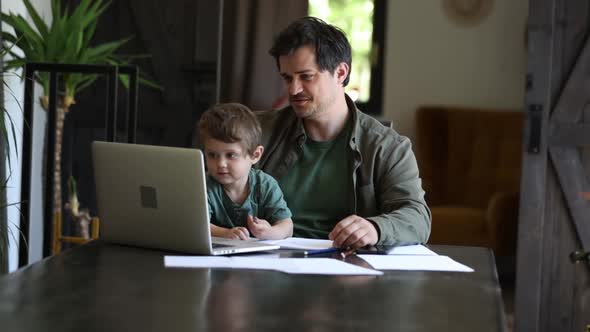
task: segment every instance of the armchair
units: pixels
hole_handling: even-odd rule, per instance
[[[493,249],[496,255],[507,256],[515,254],[518,214],[518,206],[522,150],[523,111],[487,110],[440,106],[424,106],[417,110],[417,123],[416,152],[428,204],[432,211],[432,230],[429,243],[442,244],[484,246]]]

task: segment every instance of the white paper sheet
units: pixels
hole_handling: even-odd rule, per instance
[[[245,257],[224,257],[202,256],[164,256],[164,263],[165,267],[206,268],[258,269],[267,270],[273,270],[293,274],[310,274],[333,275],[382,275],[383,272],[358,266],[334,259],[328,258],[282,258],[276,259]]]
[[[434,256],[439,255],[433,251],[422,245],[409,245],[407,246],[401,246],[395,247],[387,254],[390,255],[423,255]]]
[[[357,255],[366,261],[374,268],[378,270],[401,270],[424,271],[442,271],[465,272],[473,272],[474,270],[467,266],[453,260],[447,256],[434,255]]]
[[[279,240],[265,240],[260,242],[277,245],[279,245],[281,248],[292,249],[315,250],[333,248],[333,241],[329,240],[317,239],[304,238],[290,237],[290,238]]]
[[[302,238],[292,237],[287,239],[277,240],[264,240],[259,242],[278,245],[282,248],[289,249],[316,250],[328,249],[333,247],[333,241],[329,240],[318,239]],[[437,255],[435,252],[422,245],[410,245],[406,246],[393,247],[391,251],[387,254],[392,255]]]
[[[282,256],[278,253],[276,253],[270,252],[272,253],[262,252],[253,252],[255,253],[247,254],[240,254],[239,258],[240,257],[245,258],[245,257],[250,258],[256,258],[273,259],[277,259],[281,257]]]

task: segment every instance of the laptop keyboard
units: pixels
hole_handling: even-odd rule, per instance
[[[231,245],[227,245],[216,243],[212,243],[212,248],[216,249],[217,248],[223,248],[232,247]]]

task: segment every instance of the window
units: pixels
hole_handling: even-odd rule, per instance
[[[329,23],[340,27],[346,34],[352,47],[352,59],[350,81],[346,89],[347,93],[365,113],[380,114],[382,110],[383,60],[385,17],[385,0],[309,0],[309,15],[318,17]]]

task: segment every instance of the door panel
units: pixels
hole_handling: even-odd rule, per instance
[[[526,106],[528,113],[525,131],[527,145],[524,149],[519,232],[515,324],[515,331],[586,331],[590,322],[590,296],[589,292],[590,268],[585,253],[590,251],[590,110],[590,78],[589,1],[547,0],[531,0],[528,27],[528,64]]]

